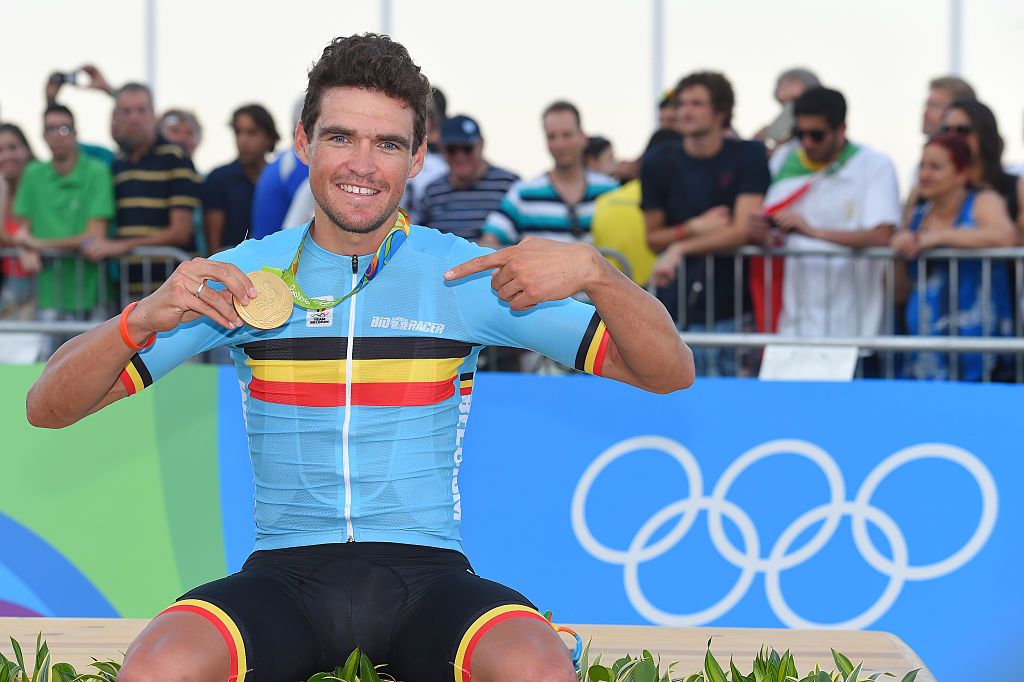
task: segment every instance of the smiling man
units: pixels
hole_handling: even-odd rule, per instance
[[[576,679],[566,648],[526,596],[475,574],[461,549],[459,476],[477,358],[484,344],[518,345],[587,371],[662,393],[685,388],[693,381],[692,357],[660,304],[606,263],[591,246],[531,240],[497,253],[454,236],[410,224],[398,206],[407,180],[422,166],[429,84],[403,47],[384,36],[369,34],[333,40],[311,72],[295,149],[308,165],[316,209],[312,222],[181,266],[157,292],[59,349],[28,396],[28,419],[37,426],[62,427],[150,384],[187,358],[210,348],[229,346],[240,378],[255,482],[256,550],[238,573],[194,589],[156,617],[128,650],[119,680],[295,680],[337,666],[357,646],[400,680],[443,680],[569,682]],[[597,307],[565,299],[583,290]],[[239,314],[261,326],[244,325]]]

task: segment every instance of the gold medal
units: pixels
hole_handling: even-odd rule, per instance
[[[279,277],[262,270],[248,273],[248,277],[259,294],[244,307],[237,299],[233,301],[237,313],[247,324],[260,329],[273,329],[282,325],[290,318],[293,307],[293,302],[290,290],[285,282]]]

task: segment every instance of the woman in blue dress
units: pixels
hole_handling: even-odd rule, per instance
[[[1005,268],[994,262],[990,268],[991,283],[984,297],[982,260],[959,259],[954,292],[952,267],[949,261],[917,259],[922,252],[941,247],[964,249],[1010,247],[1016,243],[1016,232],[1003,199],[993,190],[975,188],[971,183],[972,153],[962,135],[942,134],[926,142],[920,164],[919,189],[923,201],[914,210],[905,228],[894,236],[891,246],[906,259],[912,291],[907,302],[907,326],[912,334],[935,336],[1006,336],[1012,334],[1012,317],[1009,287]],[[951,379],[950,355],[938,353],[916,353],[909,356],[906,371],[910,377],[924,379]],[[980,381],[991,371],[995,358],[972,353],[959,356],[958,377],[963,380]],[[919,268],[926,268],[919,278]]]

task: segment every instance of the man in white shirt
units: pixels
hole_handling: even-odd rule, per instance
[[[799,336],[873,336],[879,334],[884,312],[883,261],[847,257],[848,249],[887,245],[900,220],[898,185],[894,166],[887,156],[846,139],[846,101],[840,92],[825,88],[810,89],[796,101],[794,136],[801,146],[789,153],[765,198],[765,211],[751,220],[751,236],[767,242],[771,228],[778,228],[785,236],[786,248],[810,251],[835,251],[836,256],[794,256],[786,257],[779,334]]]

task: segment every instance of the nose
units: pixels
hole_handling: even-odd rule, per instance
[[[354,173],[361,176],[367,176],[373,173],[376,169],[374,155],[374,149],[370,140],[361,140],[355,147],[348,161],[348,167]]]

